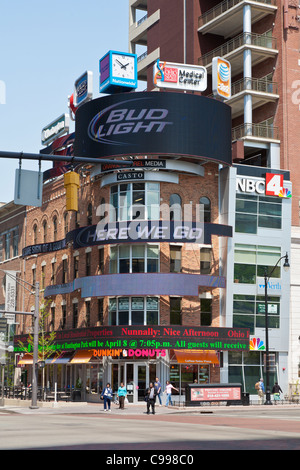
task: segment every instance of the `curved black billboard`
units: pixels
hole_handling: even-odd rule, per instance
[[[228,165],[232,164],[231,149],[231,109],[228,105],[210,98],[190,94],[163,92],[142,92],[140,93],[128,93],[106,96],[91,101],[81,106],[76,113],[76,125],[74,151],[75,156],[98,157],[114,157],[128,155],[178,155],[204,158]]]

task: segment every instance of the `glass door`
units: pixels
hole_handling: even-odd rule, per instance
[[[146,389],[149,385],[149,372],[148,368],[146,364],[135,364],[136,369],[136,373],[137,393],[137,401],[144,401],[145,393]]]

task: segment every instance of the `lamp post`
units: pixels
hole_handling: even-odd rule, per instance
[[[288,271],[290,266],[289,264],[288,253],[286,255],[282,256],[277,262],[275,266],[274,266],[269,274],[266,266],[265,269],[264,277],[265,287],[265,324],[266,346],[266,398],[265,405],[272,405],[271,399],[270,386],[270,381],[269,360],[270,356],[269,351],[269,330],[268,307],[268,295],[267,291],[268,287],[268,282],[272,274],[279,263],[282,259],[286,259],[285,260],[283,267],[285,271]]]

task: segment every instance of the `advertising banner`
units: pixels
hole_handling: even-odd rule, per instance
[[[153,72],[154,76],[154,85],[160,88],[168,88],[178,90],[182,90],[198,92],[204,92],[207,88],[207,71],[205,67],[201,66],[164,62],[158,59],[154,66]]]
[[[86,103],[79,108],[76,114],[76,126],[74,152],[75,156],[82,156],[100,158],[134,155],[176,155],[187,156],[229,165],[232,163],[231,146],[231,108],[225,104],[212,99],[196,95],[170,92],[153,93],[149,92],[109,95]]]

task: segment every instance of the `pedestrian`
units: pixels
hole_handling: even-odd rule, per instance
[[[161,394],[161,384],[158,378],[157,376],[154,384],[154,387],[157,391],[157,395],[159,402],[159,406],[162,406],[162,402],[160,394]]]
[[[126,387],[125,387],[123,382],[121,382],[119,387],[118,390],[117,394],[119,401],[119,409],[124,409],[124,405],[125,399],[127,395],[127,391]]]
[[[259,403],[262,404],[263,404],[264,400],[264,395],[265,391],[263,378],[262,378],[255,384],[255,388],[257,391],[258,396],[259,400]]]
[[[103,390],[101,394],[101,397],[104,401],[104,409],[105,413],[107,411],[106,408],[108,408],[108,412],[111,412],[111,401],[113,397],[113,392],[110,386],[110,383],[107,383],[106,387]]]
[[[168,407],[170,401],[171,405],[172,406],[173,406],[172,397],[172,389],[176,390],[178,392],[180,391],[174,387],[168,380],[166,383],[166,389],[164,393],[166,393],[167,394],[166,405],[164,406]]]
[[[147,403],[147,414],[150,414],[150,405],[152,409],[152,414],[155,414],[155,405],[156,397],[158,393],[152,382],[151,382],[148,389],[146,389],[145,398],[145,399]]]
[[[279,382],[275,382],[275,384],[272,389],[272,393],[274,397],[274,400],[275,402],[280,400],[280,393],[283,393],[281,388],[278,383]]]

